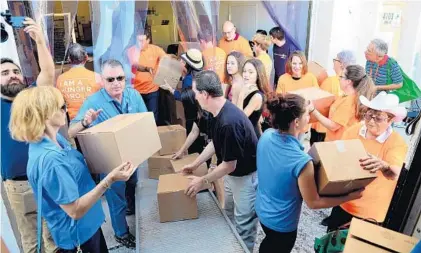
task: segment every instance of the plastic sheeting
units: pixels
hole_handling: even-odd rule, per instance
[[[110,59],[114,59],[120,61],[123,65],[126,76],[126,80],[130,80],[132,76],[131,69],[127,53],[129,48],[135,47],[140,51],[140,46],[137,40],[137,35],[141,35],[145,33],[145,24],[147,13],[148,1],[91,1],[91,14],[93,41],[93,46],[94,68],[96,72],[100,72],[101,62]]]

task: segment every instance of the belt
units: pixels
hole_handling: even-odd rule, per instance
[[[28,181],[28,177],[25,175],[26,176],[21,176],[15,177],[9,180],[16,181]]]

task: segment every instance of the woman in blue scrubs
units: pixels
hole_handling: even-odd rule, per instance
[[[12,138],[18,141],[29,142],[29,158],[27,166],[28,178],[38,203],[38,210],[46,221],[55,243],[59,248],[59,252],[76,252],[80,250],[84,252],[97,253],[109,252],[101,230],[101,226],[105,219],[100,200],[105,191],[116,181],[127,181],[133,173],[134,167],[129,163],[124,163],[113,170],[96,186],[90,175],[83,156],[77,150],[73,149],[66,139],[57,132],[66,122],[66,109],[64,100],[59,90],[52,87],[34,87],[21,92],[14,100],[11,113],[10,127]]]

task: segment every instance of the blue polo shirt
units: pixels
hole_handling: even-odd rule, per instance
[[[298,185],[298,178],[305,165],[311,160],[311,156],[304,152],[304,148],[300,143],[298,139],[288,134],[282,134],[274,129],[267,129],[259,140],[257,148],[257,172],[259,181],[255,205],[256,211],[261,223],[273,230],[280,232],[291,232],[297,230],[302,204],[302,197]]]
[[[385,63],[381,65],[377,63],[369,61],[366,62],[366,74],[370,76],[372,79],[375,85],[384,85],[388,84],[387,82],[388,78],[388,74],[390,75],[390,79],[394,85],[395,84],[402,83],[403,81],[403,77],[399,66],[396,61],[391,61],[389,57]]]
[[[12,101],[1,98],[1,176],[3,180],[8,180],[13,178],[26,176],[26,169],[28,157],[28,144],[22,142],[18,142],[12,139],[10,133],[8,125],[9,125],[11,113]]]
[[[42,182],[42,216],[46,221],[50,232],[57,246],[63,249],[74,249],[78,244],[82,244],[92,237],[106,219],[99,199],[80,220],[74,220],[59,206],[72,203],[93,189],[95,184],[91,177],[83,156],[76,150],[72,148],[65,138],[57,133],[57,140],[61,147],[59,147],[48,138],[44,137],[40,142],[29,144],[29,157],[27,169],[29,183],[30,183],[36,198],[38,197],[38,184]],[[41,157],[44,157],[44,162],[40,164]]]
[[[121,104],[116,101],[108,94],[104,88],[93,94],[86,99],[80,109],[77,115],[71,122],[71,124],[76,123],[82,120],[89,109],[97,110],[101,109],[103,110],[98,117],[91,125],[92,126],[96,125],[109,119],[120,114],[148,112],[144,102],[142,98],[138,92],[132,88],[126,87],[123,92],[123,96]]]

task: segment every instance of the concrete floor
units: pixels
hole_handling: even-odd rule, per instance
[[[320,225],[321,220],[329,215],[331,209],[311,210],[303,203],[299,225],[297,239],[292,253],[310,253],[314,252],[313,246],[315,237],[319,237],[325,234],[327,228]],[[102,227],[104,235],[111,253],[134,253],[136,250],[131,250],[121,246],[114,240],[114,234],[111,227],[111,223],[109,217],[108,207],[105,200],[103,200],[103,205],[106,216],[106,222]],[[254,253],[257,253],[260,244],[264,237],[264,234],[259,225]],[[126,217],[131,232],[135,235],[135,215]],[[394,129],[401,134],[408,143],[410,139],[405,133],[405,129],[403,128],[395,127]]]

